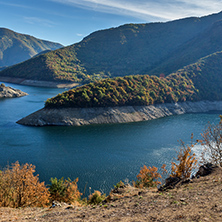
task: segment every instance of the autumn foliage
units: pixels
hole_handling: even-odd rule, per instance
[[[177,177],[181,179],[183,179],[190,178],[191,174],[195,168],[197,164],[197,159],[195,153],[192,153],[191,147],[195,146],[191,142],[191,146],[187,145],[186,147],[183,141],[181,141],[181,145],[182,145],[178,153],[177,158],[173,158],[177,161],[172,161],[171,164],[171,172],[170,176],[173,177]],[[158,173],[158,168],[153,166],[154,167],[148,167],[144,165],[137,176],[138,181],[134,182],[134,186],[137,187],[141,188],[145,187],[149,188],[150,187],[156,187],[164,183],[164,178],[166,178],[168,174],[168,172],[166,168],[166,164],[163,164],[161,168],[161,173],[162,174]],[[162,178],[162,182],[158,181],[158,180]],[[191,138],[192,140],[193,138],[193,134]]]
[[[59,179],[59,180],[56,178],[50,178],[51,184],[49,188],[49,191],[51,195],[50,198],[51,200],[55,200],[72,204],[76,203],[80,198],[81,197],[81,193],[79,192],[77,182],[78,182],[78,178],[77,178],[73,181],[69,178],[64,180],[63,178]]]
[[[162,178],[162,176],[157,172],[158,170],[158,168],[153,166],[154,167],[147,167],[145,164],[141,169],[139,174],[137,175],[137,179],[138,179],[135,185],[135,186],[140,188],[145,187],[158,187],[156,186],[162,183],[157,179]]]
[[[193,145],[189,146],[190,145],[185,146],[184,142],[181,141],[181,145],[182,145],[176,159],[176,162],[172,161],[171,164],[171,176],[174,177],[178,177],[182,179],[189,178],[190,178],[191,174],[193,170],[196,166],[197,165],[197,161],[195,153],[192,153],[191,147],[193,147]]]
[[[60,108],[71,107],[76,108],[83,107],[81,108],[96,107],[107,107],[120,106],[139,105],[137,106],[146,105],[150,105],[158,103],[176,102],[180,101],[182,102],[187,100],[191,101],[195,99],[197,94],[197,91],[194,86],[192,81],[186,76],[172,74],[166,78],[159,78],[155,76],[143,75],[130,76],[113,78],[114,79],[106,79],[92,83],[84,85],[80,87],[67,91],[52,98],[47,100],[45,104],[45,108]]]
[[[90,204],[94,204],[95,205],[100,203],[105,199],[106,195],[101,193],[100,191],[96,190],[95,192],[94,190],[94,194],[93,192],[89,197],[88,203]]]
[[[11,166],[7,166],[4,170],[0,172],[0,206],[5,207],[18,207],[35,206],[39,207],[46,206],[49,202],[49,197],[50,195],[44,183],[39,181],[38,175],[34,176],[35,166],[31,164],[20,165],[19,162],[15,162]]]

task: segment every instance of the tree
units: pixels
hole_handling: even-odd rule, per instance
[[[11,166],[7,166],[4,170],[0,172],[0,206],[7,207],[18,207],[35,206],[39,207],[46,206],[49,202],[49,192],[44,183],[39,181],[38,175],[34,176],[33,174],[35,171],[35,166],[31,164],[20,165],[18,161]]]

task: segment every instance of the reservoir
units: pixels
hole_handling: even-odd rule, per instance
[[[99,190],[108,194],[115,184],[121,180],[126,181],[136,180],[136,176],[143,165],[160,167],[165,163],[170,169],[170,163],[176,155],[175,150],[179,149],[180,145],[178,141],[180,139],[189,144],[191,140],[191,133],[194,133],[194,139],[200,139],[200,134],[208,122],[215,123],[219,123],[219,113],[201,114],[187,114],[178,116],[174,116],[143,122],[118,124],[104,125],[96,125],[76,127],[51,126],[45,127],[30,127],[16,124],[16,121],[39,109],[43,108],[45,100],[58,94],[64,91],[64,89],[58,89],[34,87],[5,83],[6,86],[10,86],[22,90],[30,95],[21,98],[5,99],[0,99],[0,167],[2,168],[18,160],[20,164],[29,163],[36,165],[36,171],[39,175],[40,180],[48,184],[51,177],[63,178],[69,178],[73,180],[77,177],[79,178],[78,186],[81,192],[85,189]],[[200,146],[195,146],[194,151],[198,154],[202,151]]]

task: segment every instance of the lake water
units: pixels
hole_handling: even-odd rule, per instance
[[[178,140],[182,139],[185,142],[189,144],[191,133],[194,133],[194,138],[199,139],[201,133],[208,121],[218,123],[219,121],[219,114],[189,114],[164,118],[145,122],[134,123],[91,126],[71,127],[29,127],[16,124],[16,121],[29,114],[43,107],[46,99],[61,93],[65,89],[54,89],[24,86],[5,83],[8,86],[20,89],[30,95],[21,98],[5,99],[0,99],[0,166],[3,167],[18,160],[21,163],[31,163],[36,165],[36,171],[39,175],[41,181],[45,181],[48,185],[50,177],[65,178],[69,177],[72,179],[79,177],[78,186],[83,193],[84,187],[95,189],[108,193],[113,186],[115,184],[121,180],[135,180],[140,169],[143,165],[160,167],[165,162],[170,168],[170,162],[175,155],[175,149],[179,149],[179,144]],[[198,145],[195,150],[198,154],[200,151]]]

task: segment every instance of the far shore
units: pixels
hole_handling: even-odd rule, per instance
[[[4,77],[0,76],[0,81],[4,82],[17,84],[21,85],[34,86],[41,87],[58,88],[72,88],[80,85],[78,84],[80,83],[70,82],[60,82],[46,81],[30,80],[22,78]]]

